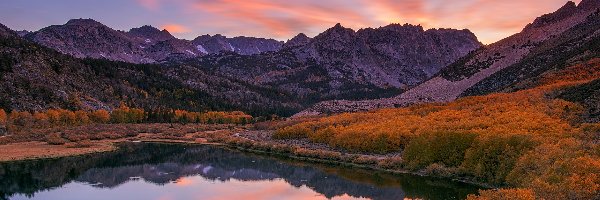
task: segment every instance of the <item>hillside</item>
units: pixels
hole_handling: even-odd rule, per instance
[[[286,115],[298,109],[299,105],[295,104],[283,93],[271,88],[253,85],[205,73],[200,69],[188,66],[165,67],[158,65],[142,65],[92,59],[80,59],[69,56],[20,38],[13,31],[1,25],[0,34],[0,62],[1,66],[0,87],[0,107],[11,110],[32,110],[37,111],[52,108],[86,109],[111,109],[124,102],[131,106],[151,109],[162,108],[174,108],[190,110],[243,110],[251,112],[256,115],[266,115],[273,114]]]
[[[520,84],[536,77],[549,70],[560,69],[596,57],[600,56],[598,46],[600,39],[598,34],[600,17],[599,15],[600,1],[594,0],[584,0],[577,6],[571,1],[557,11],[540,17],[526,27],[519,33],[473,52],[454,63],[440,70],[440,72],[428,80],[395,97],[368,101],[339,101],[323,102],[304,111],[296,116],[324,113],[334,113],[404,106],[416,103],[429,102],[450,102],[460,97],[487,94],[494,92],[527,89],[524,84]]]

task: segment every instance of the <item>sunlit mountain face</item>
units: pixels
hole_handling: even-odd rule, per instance
[[[529,1],[509,0],[453,0],[449,1],[431,0],[334,0],[330,1],[310,0],[289,1],[263,0],[236,1],[232,0],[179,0],[175,1],[159,0],[124,0],[91,1],[61,0],[54,1],[34,0],[24,0],[22,1],[0,1],[0,10],[4,24],[19,30],[24,29],[34,31],[52,24],[61,24],[70,19],[77,18],[93,18],[111,27],[126,30],[144,24],[153,25],[167,30],[180,38],[191,39],[204,34],[222,34],[228,36],[248,36],[272,38],[284,41],[290,39],[298,33],[304,33],[312,37],[337,23],[353,29],[384,26],[391,23],[399,23],[420,24],[426,28],[442,28],[471,29],[485,45],[519,32],[526,25],[537,17],[564,5],[565,0],[533,0]],[[110,15],[105,14],[110,9]],[[574,1],[579,4],[580,0]]]

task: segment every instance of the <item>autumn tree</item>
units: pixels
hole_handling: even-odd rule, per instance
[[[0,124],[6,124],[7,120],[7,114],[4,109],[0,109]]]
[[[75,123],[79,125],[87,124],[90,123],[90,119],[87,112],[82,110],[79,110],[74,112],[75,116]]]
[[[61,109],[59,111],[59,120],[61,125],[69,126],[70,125],[75,125],[77,120],[77,116],[76,115],[73,111]]]
[[[54,125],[60,125],[60,113],[59,111],[54,109],[51,109],[45,112],[47,116],[50,123]]]
[[[34,122],[36,127],[46,127],[51,126],[48,115],[46,113],[42,112],[34,112],[33,116]]]
[[[89,117],[92,122],[97,123],[102,123],[100,124],[108,123],[110,120],[110,114],[108,111],[101,109],[102,110],[98,110],[90,112]]]

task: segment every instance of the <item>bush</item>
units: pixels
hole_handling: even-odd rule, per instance
[[[273,138],[278,139],[298,139],[307,138],[308,136],[312,131],[312,130],[304,126],[292,126],[290,127],[286,127],[282,129],[278,129],[273,135]]]
[[[427,175],[431,176],[442,177],[452,177],[457,175],[458,173],[458,169],[456,168],[449,168],[443,165],[444,164],[433,163],[425,168],[423,172]]]
[[[370,165],[378,163],[378,159],[376,157],[372,156],[362,155],[360,155],[353,159],[352,162],[353,163],[361,165]]]
[[[470,195],[466,198],[469,200],[525,200],[536,200],[535,195],[533,191],[529,189],[500,189],[496,190],[480,190],[480,194],[478,195]]]
[[[504,183],[509,172],[514,168],[515,164],[519,158],[528,151],[534,148],[537,144],[527,135],[512,135],[508,136],[494,135],[489,136],[480,136],[473,142],[473,146],[465,152],[465,161],[462,166],[477,177],[489,183],[498,184]]]
[[[387,169],[402,169],[404,166],[404,161],[402,157],[398,156],[393,156],[395,157],[387,157],[379,161],[377,164],[380,168]]]
[[[403,153],[404,157],[410,168],[421,168],[436,163],[451,167],[456,167],[462,164],[464,160],[466,150],[470,148],[477,134],[469,133],[464,133],[441,131],[427,134],[422,134],[411,141]]]
[[[327,160],[340,160],[342,156],[341,153],[337,152],[330,151],[324,150],[315,150],[303,148],[296,148],[293,153],[297,156],[305,157],[322,159]]]
[[[89,139],[89,138],[88,134],[76,131],[65,131],[64,134],[64,138],[72,142],[76,142]]]
[[[66,143],[67,142],[66,140],[62,138],[60,133],[51,133],[46,137],[46,141],[48,144],[55,145],[62,145]]]

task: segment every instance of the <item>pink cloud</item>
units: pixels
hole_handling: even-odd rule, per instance
[[[534,20],[537,16],[554,11],[566,3],[566,0],[416,0],[305,0],[289,1],[267,0],[177,0],[169,1],[169,5],[177,5],[184,10],[186,18],[197,21],[193,28],[202,31],[208,30],[231,35],[243,35],[263,37],[272,37],[283,40],[288,39],[301,32],[314,36],[337,23],[355,29],[384,26],[390,23],[403,23],[420,24],[427,28],[445,28],[470,29],[485,43],[491,43],[518,32],[526,25]],[[149,9],[158,9],[161,5],[159,0],[136,0],[143,6]],[[186,29],[170,28],[174,31]]]

